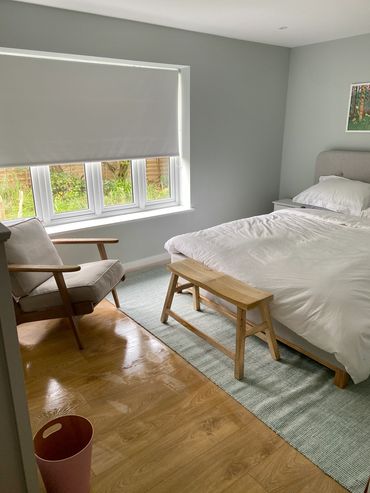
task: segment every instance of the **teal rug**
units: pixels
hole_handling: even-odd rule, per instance
[[[233,364],[231,360],[170,318],[168,325],[161,324],[159,319],[167,287],[169,276],[164,266],[150,270],[129,274],[125,282],[118,289],[123,311],[180,355],[211,380],[255,415],[325,472],[353,493],[363,493],[366,482],[370,475],[370,379],[358,385],[351,384],[343,391],[332,385],[333,373],[320,365],[280,344],[282,358],[280,362],[273,361],[265,344],[257,338],[248,338],[245,359],[246,378],[242,381],[233,379]],[[204,309],[205,314],[194,312],[190,295],[176,295],[173,306],[176,311],[227,346],[234,347],[235,324],[209,309]]]

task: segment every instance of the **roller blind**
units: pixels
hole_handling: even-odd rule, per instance
[[[0,55],[0,166],[14,166],[28,164],[42,164],[81,161],[96,161],[104,159],[139,158],[159,156],[173,156],[178,154],[178,74],[176,70],[107,65],[89,63]]]

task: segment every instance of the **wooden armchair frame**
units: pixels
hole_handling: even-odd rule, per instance
[[[70,298],[63,274],[69,272],[75,272],[81,270],[80,265],[59,265],[9,264],[8,267],[9,272],[49,272],[53,274],[61,296],[63,304],[41,311],[27,312],[23,312],[18,303],[14,300],[14,306],[17,325],[29,322],[59,318],[67,318],[70,326],[74,334],[79,349],[83,349],[83,347],[79,333],[76,318],[83,315],[94,312],[94,304],[91,302],[85,302],[73,303]],[[96,244],[98,248],[101,260],[109,259],[104,245],[118,243],[119,240],[114,238],[61,238],[50,240],[55,244]],[[111,291],[117,308],[121,307],[115,287]],[[124,280],[125,276],[121,279]]]

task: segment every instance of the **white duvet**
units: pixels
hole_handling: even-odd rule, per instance
[[[267,290],[274,294],[271,311],[274,318],[316,346],[332,354],[343,364],[355,383],[365,380],[370,374],[370,220],[319,210],[288,209],[261,216],[238,220],[196,232],[177,236],[167,241],[165,247],[169,253],[179,253],[199,261],[216,270],[221,271],[259,288]]]

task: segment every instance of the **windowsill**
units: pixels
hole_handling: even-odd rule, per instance
[[[46,228],[47,233],[51,235],[73,231],[77,231],[82,230],[107,226],[134,221],[137,221],[161,216],[193,211],[193,208],[184,206],[174,206],[166,208],[155,209],[138,212],[107,217],[102,217],[80,221],[48,226]]]

